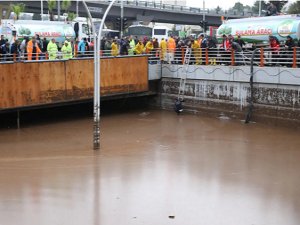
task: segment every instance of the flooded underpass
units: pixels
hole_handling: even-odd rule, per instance
[[[187,114],[177,115],[171,111],[149,110],[133,110],[128,112],[105,114],[101,119],[101,151],[92,151],[92,132],[93,122],[91,117],[84,116],[71,119],[31,124],[27,124],[20,129],[0,129],[0,224],[9,225],[51,225],[55,224],[72,225],[124,225],[128,224],[159,225],[171,224],[184,225],[231,225],[235,224],[262,225],[300,225],[300,147],[299,130],[278,127],[256,123],[246,125],[239,120],[229,119],[225,116],[218,118]]]

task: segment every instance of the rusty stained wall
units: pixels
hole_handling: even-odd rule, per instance
[[[185,94],[186,95],[184,104],[186,108],[193,110],[204,109],[208,109],[212,110],[239,113],[243,115],[247,109],[249,97],[250,97],[250,87],[249,83],[238,82],[199,80],[187,80]],[[256,84],[254,86],[254,93],[255,113],[268,117],[276,117],[284,119],[298,120],[300,123],[300,86],[271,84]],[[173,108],[174,100],[177,97],[179,84],[180,79],[163,78],[161,84],[161,103],[163,108]]]
[[[83,60],[55,61],[56,62],[34,62],[18,63],[0,64],[0,110],[5,109],[28,106],[45,104],[84,99],[88,99],[93,97],[94,68],[93,59],[85,59]],[[126,57],[122,58],[101,59],[101,95],[104,96],[119,94],[141,92],[148,90],[148,64],[147,57]]]

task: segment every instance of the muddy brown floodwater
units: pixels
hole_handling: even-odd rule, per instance
[[[239,121],[184,114],[177,116],[174,112],[150,110],[146,112],[136,111],[102,116],[101,124],[102,138],[100,151],[96,152],[92,150],[92,118],[79,118],[72,120],[30,125],[19,130],[9,129],[0,131],[0,225],[125,225],[129,224],[148,225],[165,225],[169,224],[186,225],[300,225],[300,146],[299,131],[258,124],[246,125]]]

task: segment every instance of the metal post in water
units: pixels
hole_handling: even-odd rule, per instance
[[[257,48],[252,52],[252,54],[250,64],[250,70],[251,74],[250,79],[250,98],[248,111],[246,115],[245,122],[245,123],[249,123],[252,117],[253,110],[254,106],[254,87],[253,83],[254,71],[254,61],[256,53],[261,49]]]
[[[20,129],[20,112],[21,111],[17,110],[17,128]]]
[[[102,32],[105,20],[107,16],[107,15],[115,1],[116,0],[112,0],[110,4],[107,8],[102,18],[99,30],[98,36],[97,36],[90,12],[84,0],[82,0],[90,19],[93,31],[94,41],[94,108],[94,122],[93,129],[94,127],[93,140],[93,146],[94,150],[98,150],[100,147],[100,80],[101,76],[100,65],[100,42],[102,38]]]
[[[98,77],[99,72],[98,71],[98,65],[99,59],[97,59],[97,57],[99,58],[99,51],[97,51],[98,38],[96,32],[94,24],[92,18],[91,14],[84,0],[82,0],[83,4],[88,14],[89,19],[92,27],[92,31],[94,44],[94,113],[93,142],[93,146],[94,150],[96,150],[100,148],[100,92],[98,92],[98,86],[100,86],[100,80]]]
[[[94,73],[96,83],[94,85],[94,141],[94,150],[96,150],[100,148],[100,89],[101,71],[101,67],[100,57],[99,52],[100,54],[100,42],[102,38],[102,32],[104,25],[105,20],[107,16],[107,15],[115,1],[116,0],[112,0],[106,10],[102,18],[97,39],[96,50],[96,55],[95,60],[96,58]]]

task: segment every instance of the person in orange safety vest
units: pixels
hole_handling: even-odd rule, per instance
[[[27,44],[27,48],[28,60],[37,60],[39,59],[39,55],[41,52],[40,48],[39,48],[35,37],[32,37],[32,41],[31,39]]]
[[[176,48],[176,44],[174,38],[173,40],[173,36],[171,36],[168,40],[167,44],[168,46],[168,53],[169,57],[168,58],[168,62],[171,63],[174,61],[174,56]]]

